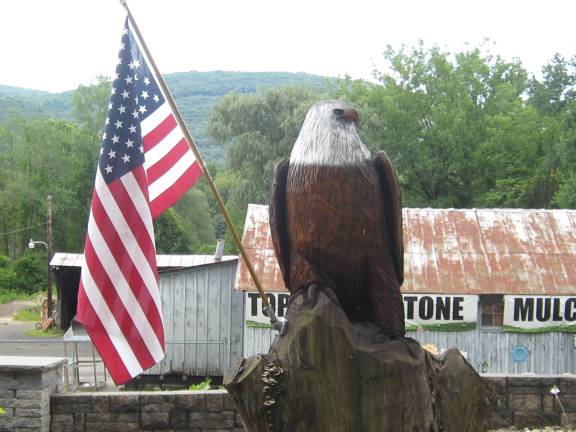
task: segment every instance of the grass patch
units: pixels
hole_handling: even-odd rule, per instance
[[[563,325],[542,327],[527,329],[529,328],[523,328],[506,325],[505,324],[502,328],[504,332],[530,333],[536,333],[559,332],[576,333],[576,325]]]
[[[32,307],[30,308],[26,308],[22,309],[14,315],[14,320],[18,321],[35,322],[40,322],[40,312],[38,307]]]
[[[29,336],[38,337],[53,337],[62,336],[63,334],[62,330],[53,327],[53,328],[48,329],[45,333],[41,328],[40,330],[34,329],[25,332],[25,335]]]
[[[203,381],[199,383],[190,385],[189,390],[193,391],[196,390],[209,390],[211,387],[212,379],[209,377]]]
[[[468,331],[473,330],[477,327],[475,322],[467,322],[465,323],[455,323],[433,324],[424,324],[419,327],[421,327],[426,330],[435,331]],[[406,331],[418,331],[419,326],[417,325],[406,323]]]
[[[272,328],[272,325],[269,323],[262,323],[250,320],[246,320],[245,325],[250,328]]]
[[[10,290],[0,289],[0,304],[5,304],[10,303],[17,300],[31,300],[37,297],[38,293],[28,294],[22,291],[14,290]]]

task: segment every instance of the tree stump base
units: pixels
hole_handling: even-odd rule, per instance
[[[224,378],[224,384],[231,395],[249,432],[470,432],[485,431],[490,408],[491,392],[478,374],[456,349],[449,350],[439,357],[422,349],[418,343],[410,339],[388,341],[372,323],[350,322],[330,290],[315,288],[293,299],[287,313],[288,327],[285,334],[275,338],[269,353],[241,360],[229,370]]]

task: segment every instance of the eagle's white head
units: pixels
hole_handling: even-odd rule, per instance
[[[299,164],[308,165],[312,164],[325,165],[351,165],[363,163],[370,158],[370,152],[362,142],[356,130],[356,124],[358,120],[358,112],[338,100],[320,101],[313,105],[308,112],[298,137],[294,145],[290,158],[290,165]]]

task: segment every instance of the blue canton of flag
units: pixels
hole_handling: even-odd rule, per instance
[[[140,122],[150,115],[158,107],[164,103],[164,98],[146,63],[132,34],[125,25],[122,36],[118,61],[115,78],[113,82],[107,116],[99,166],[104,179],[108,183],[130,171],[135,167],[144,163],[144,150]]]

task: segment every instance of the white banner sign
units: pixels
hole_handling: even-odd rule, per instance
[[[576,331],[576,297],[568,296],[504,296],[504,327],[508,330],[543,332],[550,331]]]
[[[406,327],[408,331],[420,327],[427,328],[450,328],[454,330],[462,329],[463,330],[475,327],[477,321],[478,301],[478,296],[474,295],[453,295],[431,294],[418,295],[414,294],[403,294]]]
[[[478,296],[472,295],[440,295],[436,294],[424,295],[403,294],[406,325],[407,330],[413,330],[421,326],[441,329],[450,327],[454,330],[464,330],[475,327],[477,319]],[[247,327],[270,327],[270,320],[262,309],[262,302],[257,292],[246,292],[245,311],[245,319]],[[289,297],[289,293],[266,293],[267,298],[278,317],[283,318],[287,310]]]
[[[247,327],[270,327],[270,321],[267,315],[262,308],[262,301],[258,292],[246,292],[245,305],[245,319]],[[267,298],[271,306],[279,318],[284,318],[288,307],[289,293],[266,293]]]

